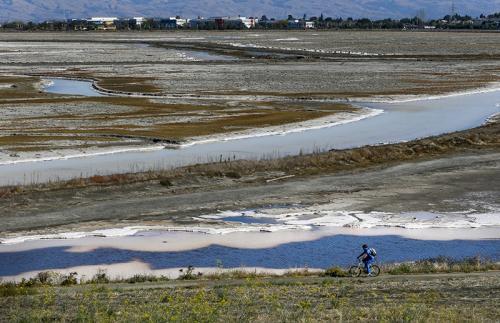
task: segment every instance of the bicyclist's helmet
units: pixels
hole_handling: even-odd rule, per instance
[[[368,245],[367,244],[363,244],[362,247],[362,248],[366,249],[364,248],[368,248]]]

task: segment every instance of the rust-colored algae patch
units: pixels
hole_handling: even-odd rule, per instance
[[[150,82],[154,82],[154,78],[142,77],[104,77],[106,78],[99,77],[98,81],[96,82],[98,86],[107,90],[114,91],[124,92],[145,93],[161,93],[163,90]]]
[[[48,95],[44,93],[37,88],[36,84],[40,82],[40,78],[36,77],[12,76],[6,75],[8,76],[0,76],[0,85],[4,85],[4,87],[0,88],[0,101],[7,100],[20,99],[24,99],[36,97],[43,97]]]
[[[117,138],[105,136],[87,136],[71,134],[65,135],[58,135],[63,133],[58,130],[57,134],[38,135],[34,134],[25,134],[0,136],[0,146],[7,147],[10,152],[35,152],[48,150],[69,148],[73,149],[86,148],[97,145],[102,146],[109,145],[118,141]]]
[[[227,113],[219,105],[217,110],[210,110],[213,114],[195,122],[174,122],[154,125],[150,127],[143,127],[132,124],[126,124],[88,129],[56,129],[53,133],[106,135],[120,137],[130,137],[166,140],[173,140],[177,141],[192,137],[211,135],[271,126],[300,122],[318,118],[340,112],[352,111],[355,109],[346,104],[323,104],[311,109],[306,109],[297,105],[287,108],[277,106],[273,109],[250,109]],[[168,116],[170,112],[182,112],[186,113],[189,106],[161,105],[153,106],[152,110],[143,109],[136,111],[119,113],[115,115],[97,116],[91,118],[95,120],[109,119],[131,120],[149,115],[162,116]],[[160,107],[164,107],[167,111],[161,111]]]
[[[224,118],[212,120],[207,122],[193,123],[186,123],[159,125],[150,131],[145,132],[144,135],[158,137],[178,139],[222,133],[244,130],[251,128],[256,128],[280,125],[290,123],[295,123],[322,117],[332,114],[327,112],[305,111],[259,111],[261,112],[247,114],[240,116],[229,116]]]
[[[107,138],[102,138],[91,136],[83,136],[71,137],[67,136],[47,135],[31,135],[23,134],[21,135],[16,135],[0,136],[0,144],[25,143],[39,142],[61,140],[67,140],[69,139],[81,141],[92,141],[99,140],[112,141],[117,139],[106,137]]]

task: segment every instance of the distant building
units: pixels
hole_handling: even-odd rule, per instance
[[[146,19],[143,17],[133,17],[133,20],[135,20],[136,26],[141,27],[144,23]]]
[[[189,24],[190,28],[211,29],[247,29],[254,28],[258,22],[258,19],[253,17],[243,17],[239,16],[237,17],[218,17],[204,18],[200,17],[196,19],[192,19]]]
[[[288,20],[288,28],[291,29],[311,29],[315,28],[315,22],[313,21],[309,21],[301,19],[295,19],[291,20]]]
[[[69,30],[80,31],[84,31],[88,30],[88,28],[89,22],[85,19],[69,19],[67,20],[68,28]]]
[[[258,23],[258,19],[253,17],[238,17],[234,20],[240,20],[246,27],[247,28],[254,28]]]
[[[109,28],[113,26],[108,25],[107,28],[113,30],[115,27],[115,29],[122,30],[134,30],[141,29],[141,28],[144,22],[145,24],[145,19],[141,17],[135,17],[133,18],[127,18],[114,20],[113,23],[114,28],[111,28]]]
[[[100,24],[111,23],[112,23],[116,20],[118,20],[118,18],[116,17],[90,17],[92,18],[88,18],[87,21]]]
[[[91,23],[95,25],[96,29],[101,30],[116,30],[115,21],[120,20],[116,17],[92,17],[87,19],[87,22]]]
[[[181,16],[177,16],[175,17],[171,17],[168,19],[162,19],[160,23],[162,29],[173,29],[182,28],[187,26],[189,22],[189,19],[185,19],[180,17]]]

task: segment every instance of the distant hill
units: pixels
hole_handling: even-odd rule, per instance
[[[423,9],[429,18],[436,18],[451,13],[452,1],[422,0],[310,0],[306,1],[290,0],[125,0],[87,0],[79,1],[57,0],[0,0],[0,22],[16,20],[24,20],[41,21],[49,19],[79,18],[94,16],[109,16],[128,17],[132,16],[163,17],[175,15],[180,15],[189,17],[227,15],[258,16],[265,14],[269,17],[285,17],[289,14],[300,17],[306,14],[319,16],[322,12],[325,16],[340,17],[397,18],[415,16],[418,10]],[[500,10],[500,0],[454,0],[457,13],[476,16],[482,13],[492,13]]]

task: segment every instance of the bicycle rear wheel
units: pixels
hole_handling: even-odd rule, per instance
[[[361,275],[362,269],[358,266],[351,266],[348,272],[351,277],[359,277]]]
[[[373,277],[375,277],[379,276],[380,272],[381,271],[379,266],[377,265],[372,265],[371,268],[371,273]]]

